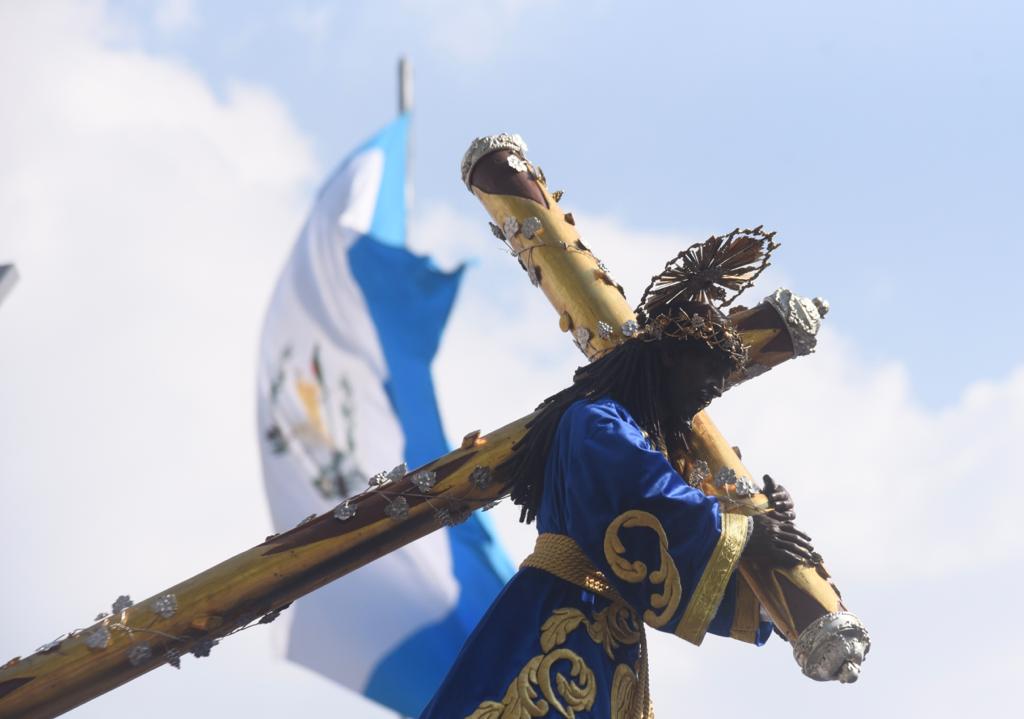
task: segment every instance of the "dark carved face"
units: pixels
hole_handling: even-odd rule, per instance
[[[675,421],[687,422],[714,399],[722,395],[726,379],[732,368],[722,354],[697,342],[686,342],[667,340],[662,342],[660,357],[666,372],[666,388],[665,407]]]

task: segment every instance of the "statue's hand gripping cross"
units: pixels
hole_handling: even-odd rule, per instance
[[[294,600],[426,534],[464,519],[470,512],[506,497],[511,480],[507,468],[515,444],[524,437],[534,414],[486,434],[471,432],[456,450],[409,472],[404,466],[380,474],[371,488],[322,515],[308,518],[299,525],[139,603],[122,606],[89,627],[71,632],[27,657],[15,659],[0,667],[0,717],[54,717],[190,651],[203,656],[218,639],[253,623],[268,621]],[[494,219],[493,229],[558,311],[559,325],[589,358],[608,350],[638,331],[638,321],[607,269],[581,242],[572,217],[558,208],[561,192],[550,192],[539,168],[526,161],[524,144],[515,136],[499,135],[474,141],[463,163],[463,181]],[[819,680],[855,681],[870,643],[863,625],[847,611],[821,562],[784,567],[743,559],[739,569],[778,629],[793,645],[795,657],[805,674]],[[754,308],[733,310],[728,319],[741,338],[749,358],[744,371],[728,379],[731,387],[794,357],[812,352],[826,304],[778,290]],[[718,497],[724,511],[746,514],[770,512],[768,498],[755,487],[738,455],[703,411],[693,419],[690,456],[678,458],[677,467],[690,483]],[[749,276],[727,278],[733,289],[749,285]]]

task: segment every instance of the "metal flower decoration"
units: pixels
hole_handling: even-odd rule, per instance
[[[174,616],[177,610],[177,601],[176,596],[172,593],[168,593],[157,598],[153,604],[153,611],[165,619]]]
[[[172,648],[167,650],[164,656],[167,663],[176,669],[181,669],[181,655],[177,650]]]
[[[589,343],[591,336],[591,334],[588,328],[580,326],[575,328],[572,332],[573,337],[576,344],[583,351]]]
[[[127,654],[128,661],[133,666],[138,666],[148,660],[152,657],[152,650],[147,642],[140,642],[131,647]]]
[[[105,626],[101,626],[85,635],[84,640],[85,645],[90,649],[96,650],[105,648],[109,645],[111,638],[110,632]]]
[[[467,520],[471,514],[471,510],[463,506],[452,505],[447,507],[437,509],[434,514],[435,521],[441,526],[451,527],[459,524]]]
[[[208,638],[204,638],[196,642],[192,647],[191,654],[197,658],[209,657],[213,647],[220,643],[218,640]]]
[[[402,479],[407,472],[407,466],[404,462],[388,471],[382,471],[375,474],[369,478],[368,482],[371,487],[381,487]]]
[[[522,224],[521,231],[525,239],[532,239],[542,228],[542,224],[538,217],[531,216],[524,219]]]
[[[507,158],[507,163],[510,168],[517,172],[527,172],[529,169],[529,165],[524,159],[519,156],[511,153]]]
[[[470,473],[469,478],[472,484],[479,489],[483,489],[489,485],[493,479],[493,472],[491,468],[487,466],[483,466],[477,465]]]
[[[345,500],[336,507],[333,512],[333,516],[337,519],[343,521],[347,520],[355,516],[356,512],[356,508],[349,500]]]
[[[43,653],[47,653],[55,650],[60,647],[63,641],[64,636],[62,636],[45,644],[37,648],[36,652]]]
[[[750,497],[757,493],[759,489],[749,477],[741,476],[736,480],[735,487],[735,492],[737,496],[744,497]]]
[[[128,595],[119,595],[112,605],[112,614],[117,614],[131,607],[134,603]]]
[[[732,468],[726,467],[721,467],[714,476],[714,487],[723,488],[727,485],[736,483],[737,477],[736,473]]]
[[[711,471],[707,462],[703,460],[697,460],[691,466],[687,474],[687,480],[688,484],[694,487],[700,487]]]
[[[409,516],[409,504],[405,497],[400,496],[387,503],[384,511],[387,516],[396,521],[404,519]]]
[[[411,480],[417,487],[421,491],[426,492],[433,488],[437,481],[437,476],[435,471],[431,470],[422,470],[417,472],[413,475]]]
[[[519,233],[520,227],[517,219],[513,216],[509,216],[503,221],[502,230],[504,238],[507,242],[511,242],[515,235]]]

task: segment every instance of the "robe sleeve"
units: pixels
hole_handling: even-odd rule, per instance
[[[699,645],[708,631],[761,645],[771,633],[771,624],[760,620],[760,608],[751,590],[735,570],[750,533],[750,518],[722,512],[717,500],[688,485],[660,452],[654,450],[624,409],[610,400],[575,404],[564,414],[555,448],[562,483],[559,503],[567,532],[629,603],[641,613],[646,624]]]

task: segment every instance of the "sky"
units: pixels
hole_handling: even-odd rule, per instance
[[[774,370],[717,401],[710,412],[755,472],[769,472],[787,486],[849,604],[872,631],[874,646],[857,685],[816,684],[802,677],[781,641],[759,650],[712,638],[699,648],[652,636],[653,694],[660,717],[721,711],[722,691],[735,709],[770,716],[954,715],[1014,703],[1015,637],[991,619],[992,606],[1012,605],[1020,590],[1022,534],[1015,509],[1024,498],[1012,451],[1024,434],[1024,344],[1011,308],[1021,297],[1014,270],[1024,259],[1013,222],[1022,192],[1024,64],[1017,49],[1024,13],[1014,3],[760,3],[376,2],[372,3],[0,2],[0,262],[17,262],[22,279],[0,307],[0,545],[5,589],[0,598],[0,663],[87,622],[121,593],[144,598],[261,540],[271,527],[260,481],[254,418],[257,337],[271,288],[320,180],[339,159],[395,115],[395,59],[407,53],[416,70],[411,245],[445,263],[472,262],[433,370],[449,439],[500,426],[566,383],[581,358],[556,328],[556,316],[491,239],[483,211],[458,180],[458,162],[471,137],[502,130],[521,132],[588,242],[634,299],[655,269],[689,243],[736,226],[767,225],[784,244],[751,299],[784,285],[833,303],[817,353]],[[262,627],[231,638],[205,659],[154,672],[75,711],[77,717],[242,715],[258,717],[326,711],[372,719],[390,715],[311,673],[274,658],[271,632]],[[494,513],[511,556],[524,557],[534,535],[501,506]]]

